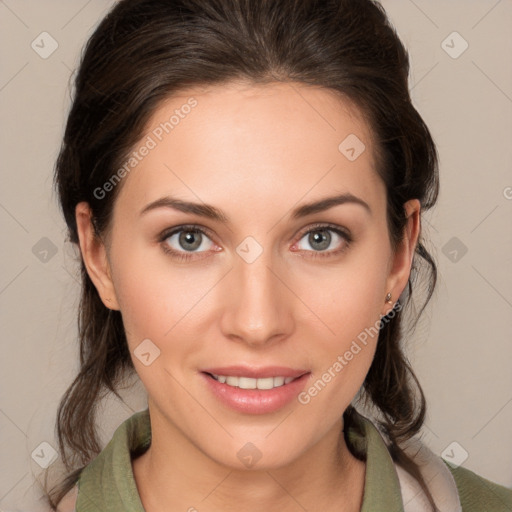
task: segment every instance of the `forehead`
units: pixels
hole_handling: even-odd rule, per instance
[[[124,179],[118,200],[137,208],[168,193],[185,199],[219,203],[259,199],[258,207],[266,204],[290,206],[307,194],[309,199],[335,191],[348,192],[364,196],[367,201],[377,201],[384,187],[375,172],[374,149],[371,131],[357,108],[332,90],[295,83],[274,83],[262,85],[233,83],[221,85],[192,88],[174,95],[162,103],[153,114],[143,136],[133,149],[139,155]]]

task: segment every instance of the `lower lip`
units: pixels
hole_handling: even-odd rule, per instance
[[[209,388],[220,401],[229,407],[239,412],[250,414],[262,414],[274,412],[280,409],[294,400],[303,389],[310,374],[305,374],[289,383],[269,390],[248,389],[248,390],[235,387],[219,382],[208,374],[203,372],[201,375],[205,380]]]

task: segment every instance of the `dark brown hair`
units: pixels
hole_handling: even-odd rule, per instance
[[[427,127],[412,104],[408,88],[409,56],[379,3],[369,0],[120,0],[100,23],[85,47],[75,81],[73,100],[56,166],[55,180],[71,243],[78,244],[75,208],[79,201],[89,202],[97,235],[108,232],[113,206],[122,183],[100,200],[93,191],[104,185],[121,166],[143,133],[151,116],[164,99],[191,86],[221,84],[240,80],[255,84],[275,82],[301,83],[331,89],[356,106],[367,121],[375,141],[376,169],[387,190],[387,220],[393,249],[402,241],[406,220],[403,204],[409,199],[418,198],[424,211],[434,206],[438,195],[438,162],[435,144]],[[80,349],[80,371],[62,398],[58,411],[56,428],[61,455],[69,476],[47,494],[52,508],[74,484],[84,466],[101,451],[96,429],[96,408],[106,390],[116,394],[123,377],[134,373],[120,312],[109,310],[103,304],[81,261],[82,291],[78,318]],[[399,446],[419,431],[425,418],[425,397],[401,347],[406,331],[402,316],[409,311],[408,324],[413,327],[429,301],[435,287],[437,270],[421,232],[404,303],[380,329],[376,353],[363,387],[364,395],[380,414],[379,424],[388,438],[393,459],[418,479],[434,507],[434,503],[417,466]],[[427,270],[420,282],[424,297],[420,311],[410,311],[420,267]],[[350,422],[356,410],[351,406],[344,412],[345,421]]]

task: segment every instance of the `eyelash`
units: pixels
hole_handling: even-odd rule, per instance
[[[183,225],[165,231],[160,235],[158,240],[160,243],[164,252],[179,261],[187,261],[193,258],[198,258],[194,255],[201,253],[191,252],[186,252],[176,251],[172,249],[165,243],[168,238],[177,233],[184,232],[202,233],[201,234],[211,238],[208,230],[197,225]],[[314,253],[307,257],[318,258],[333,257],[344,253],[350,246],[353,241],[352,236],[346,231],[332,224],[321,223],[312,226],[300,234],[299,241],[311,232],[324,231],[332,231],[345,240],[342,248],[334,251],[306,251],[309,253]]]

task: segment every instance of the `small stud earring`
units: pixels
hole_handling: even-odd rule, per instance
[[[386,303],[392,303],[392,299],[391,301],[392,296],[390,292],[388,292],[385,298]]]

